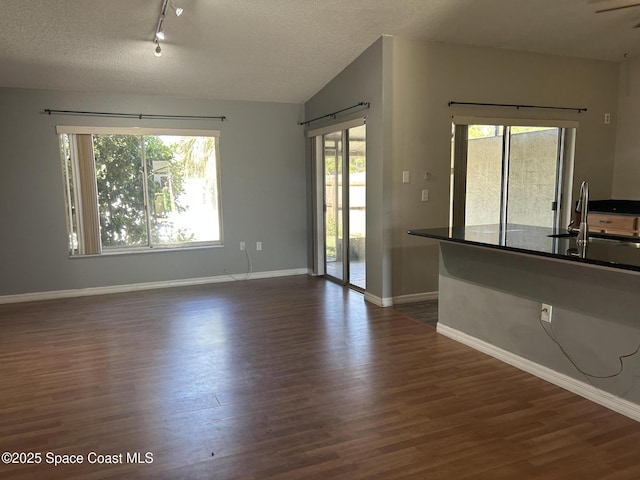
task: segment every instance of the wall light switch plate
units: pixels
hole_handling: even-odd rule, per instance
[[[403,171],[402,176],[402,182],[405,183],[409,183],[410,181],[410,172],[408,171]]]
[[[422,190],[421,198],[422,202],[425,202],[429,200],[429,190],[425,189]]]

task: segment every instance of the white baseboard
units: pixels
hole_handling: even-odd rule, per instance
[[[391,297],[386,297],[382,298],[374,295],[368,292],[366,292],[364,296],[365,301],[367,301],[381,307],[389,307],[395,305],[408,304],[438,299],[438,292],[428,292]]]
[[[366,291],[364,295],[364,300],[368,302],[372,303],[380,307],[388,307],[393,305],[392,298],[389,297],[383,298],[376,296]]]
[[[93,287],[78,289],[39,292],[0,296],[0,304],[18,303],[45,300],[75,297],[131,292],[145,290],[188,286],[228,282],[238,281],[228,275],[219,275],[221,276],[204,277],[174,280],[98,287]],[[309,270],[305,268],[252,273],[249,278],[250,280],[309,274]],[[236,278],[244,281],[244,274],[236,274]]]
[[[640,405],[600,390],[591,385],[558,372],[527,359],[519,356],[445,325],[437,323],[437,332],[441,334],[475,349],[522,370],[590,400],[636,421],[640,421]]]
[[[392,298],[393,305],[398,305],[415,303],[433,300],[438,300],[438,291],[435,292],[427,292],[397,296]]]

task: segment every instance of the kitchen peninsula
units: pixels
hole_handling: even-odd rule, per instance
[[[640,353],[620,360],[620,357],[634,352],[640,344],[640,243],[618,237],[592,238],[585,250],[578,247],[573,236],[558,234],[549,228],[519,225],[483,225],[468,227],[440,228],[410,230],[408,234],[440,241],[439,308],[438,331],[443,334],[635,419],[640,419]],[[551,322],[541,321],[542,306],[550,308]]]

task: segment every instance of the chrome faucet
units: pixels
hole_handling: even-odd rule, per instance
[[[580,222],[578,234],[576,241],[577,246],[587,246],[589,239],[588,214],[589,190],[588,182],[583,181],[580,188],[580,197],[575,211],[580,213]]]

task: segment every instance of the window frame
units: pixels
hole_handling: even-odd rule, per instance
[[[59,140],[63,174],[65,201],[65,213],[67,221],[68,251],[71,258],[78,258],[152,252],[157,251],[181,251],[187,249],[215,248],[224,246],[223,216],[220,165],[220,130],[135,127],[79,126],[69,125],[56,125],[56,133]],[[71,188],[73,184],[75,197],[78,184],[76,166],[72,165],[72,174],[69,176],[67,156],[68,153],[63,144],[63,135],[129,135],[142,137],[151,136],[215,137],[215,161],[217,217],[219,240],[191,241],[193,242],[154,244],[148,236],[146,245],[130,246],[103,247],[100,242],[99,253],[84,253],[79,241],[78,246],[74,248],[71,240],[72,234],[78,232],[78,214],[76,210],[76,225],[74,225],[72,209],[78,207],[78,198],[71,197]],[[142,165],[141,170],[144,179],[143,186],[145,193],[145,208],[143,213],[149,222],[150,217],[149,206],[151,200],[148,196],[146,181],[146,165]],[[75,149],[77,145],[70,145],[70,149]]]

